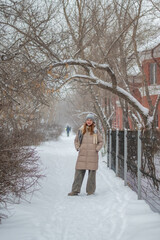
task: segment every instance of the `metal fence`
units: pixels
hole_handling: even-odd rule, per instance
[[[128,186],[137,193],[139,199],[144,199],[150,206],[153,210],[160,213],[160,191],[156,189],[151,179],[147,178],[142,174],[141,170],[144,152],[142,152],[142,139],[140,130],[136,131],[124,130],[125,131],[113,130],[107,130],[107,166],[115,172],[116,176],[122,178],[124,181],[124,185]],[[155,163],[157,174],[160,178],[160,153],[155,154]]]

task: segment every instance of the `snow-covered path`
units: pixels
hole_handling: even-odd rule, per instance
[[[72,134],[68,139],[64,134],[55,142],[48,142],[41,145],[38,149],[43,164],[46,170],[46,177],[42,182],[42,187],[40,191],[35,193],[30,204],[24,202],[16,206],[11,210],[12,216],[0,225],[0,240],[91,240],[160,240],[160,215],[152,212],[147,204],[143,200],[138,201],[135,193],[131,191],[128,187],[124,187],[123,181],[115,176],[113,172],[107,168],[105,163],[100,159],[99,169],[97,172],[97,189],[95,195],[87,196],[85,192],[86,177],[84,181],[80,196],[68,197],[67,195],[70,191],[74,175],[74,171],[77,154],[73,144],[74,137]]]

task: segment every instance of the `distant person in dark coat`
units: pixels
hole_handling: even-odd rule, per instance
[[[69,137],[69,134],[71,130],[71,126],[70,128],[67,124],[66,130],[67,134],[67,137]]]

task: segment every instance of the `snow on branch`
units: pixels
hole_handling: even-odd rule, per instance
[[[128,102],[142,117],[146,126],[150,125],[150,122],[149,109],[144,107],[139,101],[128,92],[122,88],[118,86],[117,85],[117,81],[116,77],[114,73],[111,69],[108,64],[101,64],[91,61],[84,60],[80,59],[75,60],[73,59],[70,59],[55,63],[51,66],[51,68],[55,68],[61,66],[65,66],[69,65],[74,66],[80,66],[87,70],[89,71],[87,71],[89,75],[79,74],[72,75],[72,76],[66,79],[66,82],[73,80],[81,79],[88,80],[92,83],[96,84],[99,87],[107,90],[118,96]],[[112,83],[104,81],[99,78],[95,76],[91,70],[91,68],[107,71],[107,72],[111,78],[112,82]]]
[[[111,78],[113,85],[113,87],[116,87],[117,85],[116,77],[114,73],[111,68],[110,68],[108,64],[100,64],[93,61],[78,59],[77,60],[71,59],[67,59],[69,60],[65,60],[61,62],[54,63],[50,68],[50,69],[53,68],[61,66],[74,65],[75,67],[75,65],[84,67],[84,68],[88,67],[101,70],[107,71],[107,72]]]
[[[149,110],[139,103],[140,102],[129,93],[122,88],[117,86],[116,88],[113,88],[112,84],[110,83],[105,82],[102,80],[96,77],[96,78],[91,77],[87,75],[79,75],[77,74],[72,76],[67,79],[67,82],[69,82],[69,80],[84,79],[89,80],[97,85],[99,87],[108,90],[117,95],[125,100],[141,114],[146,121],[149,113]]]

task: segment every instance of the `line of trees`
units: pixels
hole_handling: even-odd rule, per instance
[[[33,146],[37,145],[44,140],[56,137],[60,134],[62,130],[60,126],[55,123],[54,114],[59,93],[54,93],[53,84],[48,73],[44,70],[49,64],[49,59],[52,59],[53,54],[47,50],[47,44],[40,39],[42,34],[44,38],[51,32],[46,27],[53,18],[54,8],[44,8],[34,1],[1,1],[0,6],[0,209],[7,207],[8,203],[16,203],[25,198],[26,194],[32,193],[40,187],[40,180],[43,175],[43,171],[40,164],[38,154]],[[0,212],[0,219],[6,216]],[[52,33],[50,37],[55,45]],[[44,10],[44,16],[42,13]],[[46,28],[46,32],[43,31]]]

